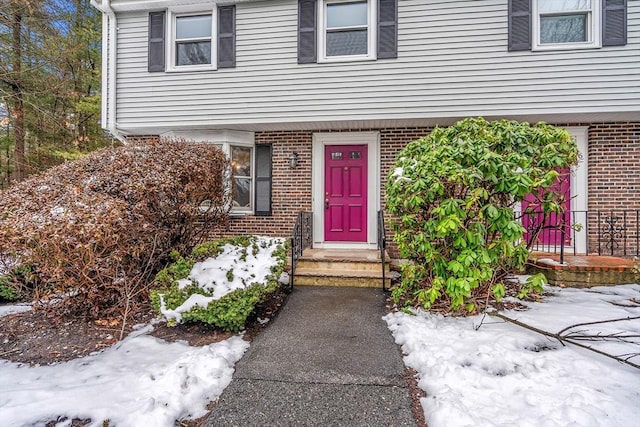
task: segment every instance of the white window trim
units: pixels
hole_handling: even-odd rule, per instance
[[[317,2],[317,11],[318,21],[317,25],[319,30],[317,33],[318,59],[318,63],[340,62],[363,61],[376,60],[377,56],[376,42],[377,38],[377,0],[367,0],[367,7],[368,25],[367,29],[368,41],[368,54],[362,55],[326,56],[326,33],[327,29],[326,20],[326,4],[332,4],[353,2],[357,0],[321,0]]]
[[[380,208],[380,137],[379,132],[332,132],[326,133],[313,133],[312,146],[312,194],[313,222],[313,248],[330,248],[377,249],[377,212]],[[367,242],[324,242],[324,219],[325,212],[324,203],[325,145],[367,145],[367,171],[368,175],[367,188]]]
[[[166,39],[166,53],[167,63],[166,72],[212,71],[217,69],[217,8],[207,9],[188,7],[182,7],[180,8],[172,8],[167,11],[168,21]],[[211,64],[189,65],[180,66],[176,65],[176,57],[177,53],[176,44],[176,18],[183,16],[207,15],[211,14],[212,19],[211,38]]]
[[[248,178],[250,181],[250,191],[249,198],[250,206],[248,207],[232,206],[231,212],[234,214],[253,215],[255,211],[255,148],[254,144],[231,142],[222,144],[223,150],[230,160],[232,160],[231,155],[231,147],[234,146],[251,148],[250,169],[250,176],[240,176],[237,178]]]
[[[160,137],[164,138],[183,139],[187,141],[211,143],[220,147],[230,160],[231,158],[231,146],[242,146],[252,148],[251,155],[251,194],[250,198],[251,208],[231,207],[231,216],[234,217],[251,215],[255,215],[255,184],[256,180],[255,173],[255,141],[253,132],[226,130],[212,130],[210,131],[172,131],[161,134]],[[230,180],[228,185],[232,186]]]
[[[532,50],[537,51],[560,50],[592,49],[601,47],[601,35],[602,25],[601,0],[590,0],[591,4],[590,21],[587,29],[589,41],[576,43],[562,43],[544,44],[540,42],[540,15],[538,11],[538,0],[532,0]]]

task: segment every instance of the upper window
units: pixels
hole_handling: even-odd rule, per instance
[[[207,13],[171,14],[170,28],[169,53],[169,69],[177,70],[188,69],[209,69],[214,68],[214,64],[212,56],[215,51],[213,44],[215,40],[212,36],[214,33],[214,17],[212,12]]]
[[[320,2],[319,19],[321,26],[318,43],[322,50],[320,59],[324,61],[339,60],[370,59],[375,59],[375,26],[371,24],[376,21],[375,16],[375,1],[371,0],[348,1],[344,0],[325,0]]]
[[[298,64],[306,64],[320,62],[354,61],[359,60],[393,59],[398,57],[398,0],[298,0]]]
[[[534,0],[533,5],[534,30],[533,45],[534,49],[576,48],[600,47],[600,0]]]
[[[596,48],[612,46],[623,46],[627,44],[627,0],[508,0],[508,51]]]
[[[212,40],[212,14],[204,15],[175,16],[175,66],[186,66],[211,64]]]
[[[192,10],[193,6],[185,6],[165,11],[149,12],[148,72],[183,71],[212,70],[219,68],[234,68],[236,63],[235,58],[236,53],[235,44],[235,5],[221,6],[208,11]]]

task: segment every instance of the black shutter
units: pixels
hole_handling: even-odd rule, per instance
[[[317,62],[317,37],[316,33],[317,21],[317,0],[298,0],[298,63],[300,64]]]
[[[397,0],[378,0],[378,14],[377,49],[377,59],[397,58]]]
[[[255,145],[255,169],[256,173],[255,180],[255,216],[268,216],[272,215],[272,149],[271,145]]]
[[[508,9],[508,50],[510,51],[531,50],[531,0],[509,0]]]
[[[627,42],[627,25],[626,0],[603,0],[602,5],[602,22],[603,26],[602,43],[603,46],[614,46],[625,45]]]
[[[149,13],[148,33],[148,72],[165,72],[165,11],[160,12],[153,12]]]
[[[218,68],[235,68],[235,61],[235,5],[229,6],[222,6],[218,8],[218,27],[217,44],[218,48],[217,55]]]

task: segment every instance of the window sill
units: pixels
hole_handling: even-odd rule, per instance
[[[229,218],[232,219],[240,219],[249,216],[253,215],[253,212],[247,212],[249,211],[241,212],[243,211],[235,212],[232,211],[229,215]]]
[[[562,44],[558,44],[538,45],[532,47],[532,51],[536,52],[557,51],[577,50],[600,49],[602,45],[593,43],[582,43]]]
[[[211,71],[215,71],[218,69],[210,64],[205,66],[183,66],[167,68],[165,71],[167,73],[175,73],[194,72]]]
[[[346,56],[326,57],[318,58],[318,63],[337,63],[354,62],[375,61],[378,59],[373,56],[358,56],[354,55],[352,56]]]

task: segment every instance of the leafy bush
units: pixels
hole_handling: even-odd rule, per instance
[[[180,140],[164,140],[157,143],[139,144],[99,151],[75,161],[63,164],[0,193],[0,256],[11,258],[19,265],[31,265],[37,277],[39,285],[37,293],[39,297],[62,293],[68,296],[63,302],[51,307],[52,314],[81,314],[95,316],[127,316],[140,304],[148,301],[148,286],[154,275],[166,262],[171,249],[185,254],[215,227],[225,224],[231,204],[229,191],[224,179],[231,167],[224,153],[211,144],[198,144]]]
[[[171,324],[178,322],[203,322],[231,331],[241,330],[257,305],[262,302],[280,286],[279,280],[286,266],[287,245],[279,239],[258,238],[254,236],[241,236],[204,243],[195,247],[188,259],[180,257],[156,276],[157,289],[151,290],[151,299],[154,309],[165,316]],[[226,254],[226,258],[215,266],[202,264]],[[271,267],[262,278],[259,273],[260,267],[265,263]],[[198,271],[205,271],[211,279],[200,277]],[[231,287],[227,282],[240,281]],[[197,263],[201,263],[199,270]]]
[[[27,265],[17,266],[10,263],[0,263],[0,302],[7,301],[16,301],[25,297],[28,293],[34,289],[36,279],[31,267]],[[6,266],[2,268],[2,264],[6,264]]]
[[[15,290],[15,286],[12,286],[11,280],[9,276],[0,276],[0,302],[7,301],[15,301],[20,299],[21,295]]]
[[[577,147],[567,132],[543,123],[532,125],[505,120],[489,122],[481,118],[471,118],[460,121],[448,128],[436,128],[427,136],[411,143],[398,155],[395,169],[391,172],[386,185],[388,211],[396,216],[394,237],[402,257],[411,261],[403,267],[401,284],[394,292],[394,297],[428,308],[439,302],[454,310],[464,307],[471,312],[490,296],[498,300],[505,294],[505,278],[512,272],[523,268],[529,254],[522,237],[525,231],[519,220],[514,217],[513,204],[523,200],[526,195],[551,187],[559,174],[556,169],[576,164],[578,157]],[[545,197],[540,202],[544,211],[558,211],[561,207],[558,197]],[[522,291],[521,296],[534,287],[541,287],[541,277],[534,277]]]

